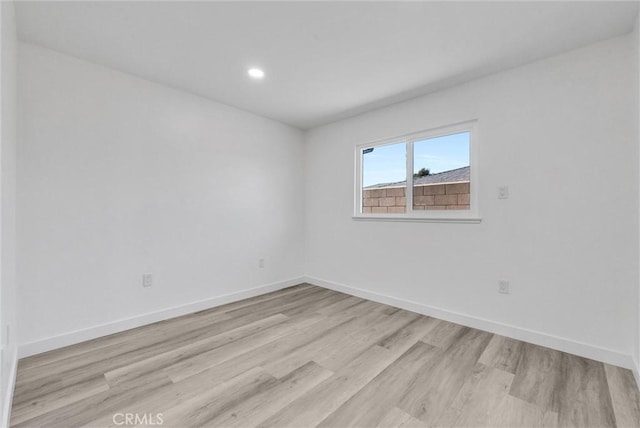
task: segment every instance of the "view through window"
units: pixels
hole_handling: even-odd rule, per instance
[[[362,213],[404,213],[406,209],[406,179],[407,175],[406,142],[392,144],[365,149],[362,156],[363,184],[363,201]]]
[[[460,132],[411,139],[367,147],[361,149],[361,214],[398,214],[421,211],[438,210],[469,210],[471,206],[471,164],[470,160],[471,138],[471,130]],[[408,179],[412,185],[411,189],[407,189]]]
[[[449,209],[468,210],[470,206],[470,162],[469,155],[470,131],[417,141],[413,143],[413,210],[438,210]]]

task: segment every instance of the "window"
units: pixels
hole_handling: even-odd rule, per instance
[[[356,150],[356,197],[354,219],[392,220],[461,221],[475,222],[479,221],[477,197],[477,163],[475,159],[476,121],[421,132],[358,146]]]

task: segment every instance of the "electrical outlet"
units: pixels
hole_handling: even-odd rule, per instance
[[[508,199],[509,197],[509,190],[508,186],[502,186],[498,187],[498,198],[501,199]]]
[[[264,268],[265,266],[265,260],[264,258],[260,258],[258,264],[259,268]]]
[[[143,274],[142,281],[143,288],[144,287],[151,287],[153,284],[153,275],[150,273],[146,273],[148,274]]]
[[[498,292],[502,294],[509,294],[510,290],[509,289],[509,282],[505,280],[500,280],[499,283]]]

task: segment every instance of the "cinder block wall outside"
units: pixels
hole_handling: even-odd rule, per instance
[[[445,183],[418,185],[414,186],[413,191],[414,198],[413,205],[413,210],[445,210],[449,209],[462,210],[468,210],[470,207],[470,184],[467,182]],[[390,187],[392,186],[369,189],[363,189],[363,213],[404,213],[406,205],[406,187]]]

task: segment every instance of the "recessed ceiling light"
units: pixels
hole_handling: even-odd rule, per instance
[[[262,79],[264,76],[264,71],[260,69],[256,68],[252,68],[248,70],[248,72],[249,76],[255,79]]]

